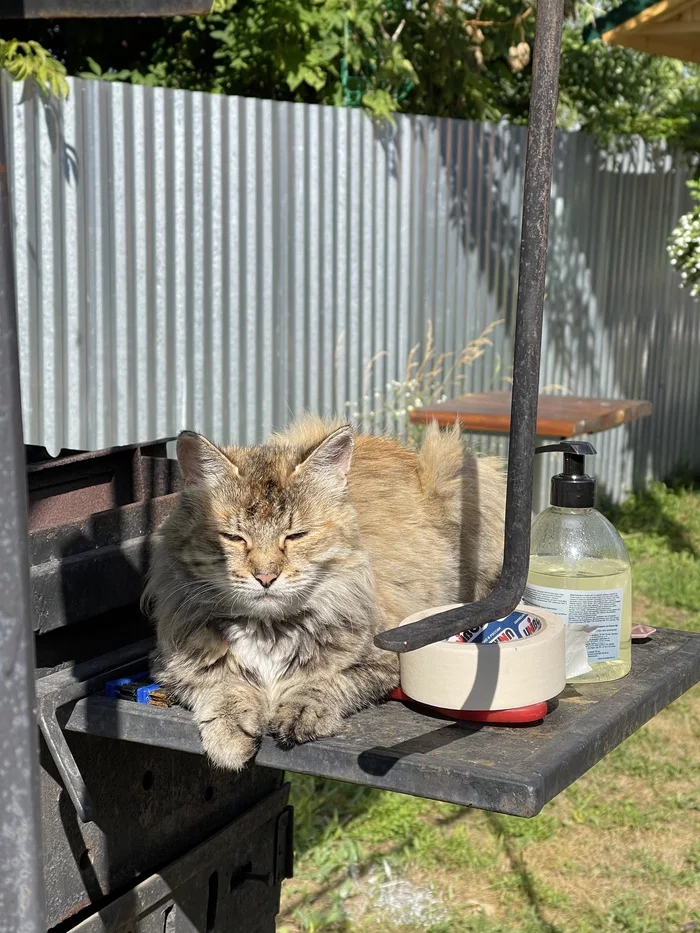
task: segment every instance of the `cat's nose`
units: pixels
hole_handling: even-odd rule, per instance
[[[254,576],[259,583],[265,588],[269,588],[272,584],[277,578],[279,574],[273,573],[256,573]]]

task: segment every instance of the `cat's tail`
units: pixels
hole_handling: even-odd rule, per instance
[[[458,424],[446,431],[440,431],[437,423],[433,421],[428,427],[418,457],[418,467],[421,486],[426,497],[455,508],[460,513],[467,512],[472,514],[478,511],[484,515],[493,516],[496,523],[502,519],[504,508],[506,475],[504,471],[504,462],[501,458],[479,455],[465,445]]]
[[[453,499],[460,487],[465,451],[458,424],[448,431],[440,432],[437,422],[432,422],[426,429],[423,442],[418,455],[418,471],[423,493],[428,497],[444,501]]]

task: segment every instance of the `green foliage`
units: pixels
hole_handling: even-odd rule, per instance
[[[673,59],[645,54],[624,47],[603,45],[599,42],[582,45],[578,27],[568,26],[563,33],[559,124],[566,129],[581,129],[592,133],[601,145],[607,146],[617,137],[635,134],[651,141],[666,140],[671,146],[680,146],[690,152],[700,152],[700,68]]]
[[[66,20],[56,24],[35,24],[18,27],[53,51],[71,71],[105,79],[229,94],[337,105],[361,105],[379,117],[398,111],[471,119],[527,121],[531,76],[530,50],[534,34],[536,4],[531,0],[421,0],[410,4],[394,0],[219,0],[208,16],[153,20],[111,20],[100,24]],[[563,128],[588,130],[604,145],[620,135],[636,133],[650,140],[663,140],[700,153],[700,67],[597,42],[584,46],[581,33],[584,20],[594,14],[581,5],[579,19],[570,19],[564,29],[559,123]]]
[[[477,21],[475,9],[453,3],[422,2],[410,6],[391,0],[231,0],[227,8],[206,17],[180,18],[163,23],[162,35],[142,50],[130,69],[117,71],[121,80],[217,92],[340,105],[361,105],[380,117],[397,110],[497,120],[504,114],[499,97],[523,118],[526,114],[529,79],[525,73],[535,18],[522,0],[489,0],[481,6]],[[477,24],[488,24],[489,36]],[[515,76],[517,89],[509,86]]]
[[[125,68],[113,68],[114,57],[96,46],[88,64],[90,71],[82,76],[221,93],[341,105],[357,86],[357,102],[382,117],[396,109],[397,101],[418,78],[400,43],[393,40],[384,26],[384,4],[377,0],[358,0],[350,5],[344,0],[302,0],[293,4],[282,0],[233,0],[221,4],[208,17],[179,17],[162,23],[160,34],[137,45],[135,59]]]
[[[652,624],[661,624],[695,631],[700,630],[700,493],[689,484],[669,485],[656,483],[646,492],[631,497],[622,505],[611,510],[608,515],[621,532],[633,562],[635,593],[649,602],[648,621]],[[676,610],[671,624],[668,617],[669,606]]]
[[[40,91],[45,96],[52,94],[57,97],[65,97],[68,93],[68,85],[66,81],[66,70],[63,64],[55,59],[35,40],[21,41],[16,39],[4,40],[0,38],[0,68],[6,69],[14,80],[33,79]]]
[[[677,225],[672,232],[668,244],[668,252],[671,258],[671,263],[680,273],[682,287],[690,288],[690,294],[695,297],[700,296],[700,181],[696,180],[688,183],[692,198],[695,203],[694,207],[680,218]]]
[[[486,0],[484,4],[424,3],[417,5],[414,12],[404,11],[405,27],[400,38],[410,53],[418,78],[417,84],[402,106],[405,110],[439,116],[496,121],[504,117],[519,123],[527,118],[530,80],[530,45],[534,36],[534,14],[528,0]]]

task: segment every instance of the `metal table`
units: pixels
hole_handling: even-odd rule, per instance
[[[670,630],[661,630],[646,642],[632,645],[632,673],[617,682],[566,688],[542,723],[518,727],[490,726],[455,722],[436,714],[429,714],[393,701],[350,717],[339,735],[282,752],[269,737],[264,739],[256,759],[258,765],[321,776],[518,816],[530,817],[652,717],[700,680],[700,635]],[[200,736],[190,713],[180,708],[162,709],[94,694],[77,701],[67,714],[66,731],[202,754]]]

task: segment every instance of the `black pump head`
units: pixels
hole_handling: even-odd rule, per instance
[[[564,471],[552,477],[550,499],[551,505],[566,508],[590,508],[594,507],[595,491],[595,479],[585,473],[585,456],[595,455],[597,451],[590,442],[572,441],[537,447],[535,453],[563,452],[564,456]]]

